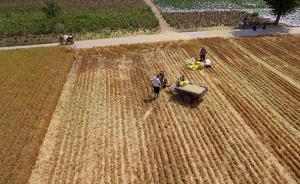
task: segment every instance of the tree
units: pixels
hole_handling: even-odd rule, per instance
[[[299,8],[300,4],[300,0],[264,0],[269,7],[271,8],[272,12],[276,17],[276,19],[274,23],[276,25],[278,25],[279,21],[281,17],[282,16],[286,15],[295,11],[298,6]]]
[[[44,11],[48,18],[52,18],[57,16],[61,13],[62,9],[56,0],[47,0],[45,3],[44,7],[41,9]]]

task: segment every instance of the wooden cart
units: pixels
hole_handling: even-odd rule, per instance
[[[192,103],[197,100],[201,100],[207,93],[208,91],[208,87],[194,84],[189,84],[183,87],[171,86],[170,89],[173,93],[179,94],[183,100],[187,103]]]

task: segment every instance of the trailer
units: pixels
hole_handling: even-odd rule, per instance
[[[169,88],[174,94],[178,94],[184,101],[184,102],[188,103],[192,103],[197,100],[201,100],[208,92],[208,87],[200,85],[194,84],[188,84],[182,87],[178,86],[172,86]]]

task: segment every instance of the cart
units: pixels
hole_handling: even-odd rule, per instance
[[[68,35],[66,39],[64,39],[64,36],[60,36],[59,39],[60,44],[63,45],[73,45],[74,43],[74,37],[72,35]]]
[[[201,100],[207,93],[208,91],[208,87],[195,84],[189,84],[183,87],[172,86],[168,89],[174,93],[180,95],[180,96],[184,101],[184,102],[188,103],[192,103],[197,100]]]

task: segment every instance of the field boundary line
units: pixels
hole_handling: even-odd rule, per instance
[[[267,63],[253,54],[246,48],[242,46],[238,43],[235,41],[231,39],[229,39],[229,42],[232,43],[232,44],[243,52],[247,54],[250,57],[256,61],[260,64],[261,64],[269,70],[273,72],[277,75],[284,79],[285,80],[289,83],[294,86],[300,90],[300,85],[299,83],[295,81],[291,78],[285,75],[278,70]]]
[[[62,121],[65,112],[63,107],[66,107],[69,102],[72,95],[72,90],[76,84],[77,81],[79,66],[80,68],[81,58],[78,58],[78,52],[76,52],[76,59],[73,64],[69,73],[67,76],[67,79],[64,85],[57,105],[52,117],[46,134],[40,149],[38,157],[34,165],[34,167],[28,180],[28,184],[35,184],[44,183],[47,179],[44,174],[49,172],[49,169],[52,163],[48,161],[52,161],[51,157],[53,156],[52,154],[55,149],[56,140],[57,138],[58,130],[63,122]]]
[[[30,45],[21,46],[5,47],[0,47],[0,50],[5,50],[3,51],[7,50],[11,50],[22,49],[35,48],[50,47],[58,46],[61,44],[57,43],[48,43],[50,44],[46,44]]]

